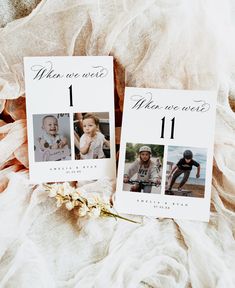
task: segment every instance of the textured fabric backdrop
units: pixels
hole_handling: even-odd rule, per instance
[[[0,83],[0,188],[2,192],[0,198],[0,287],[41,287],[66,287],[99,288],[103,287],[126,288],[147,287],[166,288],[170,287],[223,288],[235,287],[235,240],[235,116],[233,111],[235,96],[235,25],[233,21],[235,5],[233,1],[205,0],[164,0],[149,1],[133,0],[124,1],[104,0],[97,1],[81,0],[41,0],[15,1],[5,0],[0,3]],[[31,187],[28,183],[28,167],[23,70],[23,56],[42,56],[67,55],[113,55],[115,60],[115,96],[117,124],[121,124],[121,114],[124,86],[184,89],[216,89],[218,93],[217,115],[215,135],[211,217],[209,223],[140,217],[131,217],[143,221],[142,225],[111,219],[82,220],[77,223],[76,218],[67,211],[56,208],[54,203],[40,187]],[[112,194],[111,182],[107,179],[101,179],[95,183],[86,184],[83,188],[90,192]]]

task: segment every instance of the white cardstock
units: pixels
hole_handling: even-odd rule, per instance
[[[113,57],[85,57],[76,56],[72,57],[25,57],[24,62],[27,116],[30,182],[34,183],[79,180],[94,180],[104,177],[115,178],[115,143],[114,114]]]
[[[213,159],[213,150],[216,104],[216,91],[165,90],[138,88],[126,88],[125,95],[119,162],[117,186],[115,206],[118,212],[150,216],[209,221],[212,173]],[[147,157],[143,158],[144,153]],[[150,154],[150,160],[147,159]]]

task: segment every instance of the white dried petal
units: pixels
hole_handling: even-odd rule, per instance
[[[89,213],[89,216],[93,218],[98,218],[100,216],[101,210],[99,207],[95,207],[97,208],[92,208]]]
[[[74,207],[74,202],[72,201],[68,201],[68,203],[67,201],[65,205],[68,210],[72,210]]]
[[[77,200],[78,199],[80,195],[76,192],[74,192],[69,195],[71,195],[73,200]]]
[[[56,205],[58,208],[62,206],[63,202],[63,200],[61,199],[57,199],[57,201]]]
[[[57,188],[52,187],[50,190],[48,195],[50,196],[48,197],[55,197],[57,194]]]
[[[78,215],[81,217],[85,216],[89,210],[89,209],[85,204],[83,205],[79,208]]]
[[[93,197],[88,197],[87,199],[88,205],[89,207],[94,206],[97,204],[97,203]]]

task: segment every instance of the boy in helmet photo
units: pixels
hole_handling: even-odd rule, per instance
[[[161,185],[161,179],[158,173],[158,171],[155,162],[151,160],[151,158],[152,152],[150,147],[146,145],[139,147],[138,153],[139,155],[139,159],[136,159],[126,170],[124,176],[124,183],[128,183],[132,177],[136,174],[136,180],[135,178],[136,183],[131,187],[131,191],[137,192],[141,192],[141,187],[139,183],[137,182],[145,182],[143,183],[149,182],[150,185],[144,185],[143,192],[146,193],[151,193],[152,187],[152,183]]]
[[[182,189],[186,182],[187,182],[193,167],[194,165],[197,169],[196,175],[196,179],[200,177],[200,164],[196,161],[193,158],[193,154],[191,150],[185,150],[183,154],[183,158],[180,159],[176,165],[175,164],[169,174],[169,179],[171,178],[169,186],[168,190],[167,188],[169,194],[175,194],[172,192],[171,191],[176,180],[179,176],[183,174],[183,177],[178,187],[178,191],[182,191]]]

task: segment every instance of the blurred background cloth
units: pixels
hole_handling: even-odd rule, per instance
[[[7,0],[0,3],[0,116],[0,220],[0,287],[111,287],[117,288],[154,287],[228,287],[235,287],[234,269],[235,265],[235,117],[233,113],[235,96],[235,42],[234,1],[205,0],[189,1],[183,0],[157,1],[71,0],[14,1]],[[210,89],[218,91],[217,117],[215,135],[211,214],[210,223],[205,223],[167,219],[152,219],[143,217],[143,226],[111,219],[85,220],[79,222],[80,231],[72,215],[64,210],[57,210],[54,205],[40,188],[30,187],[28,183],[28,166],[23,67],[23,56],[56,56],[59,55],[114,55],[116,127],[120,127],[125,86],[180,89]],[[84,185],[86,190],[108,194],[112,193],[111,182],[101,178],[98,182]],[[119,135],[115,135],[118,143]]]

